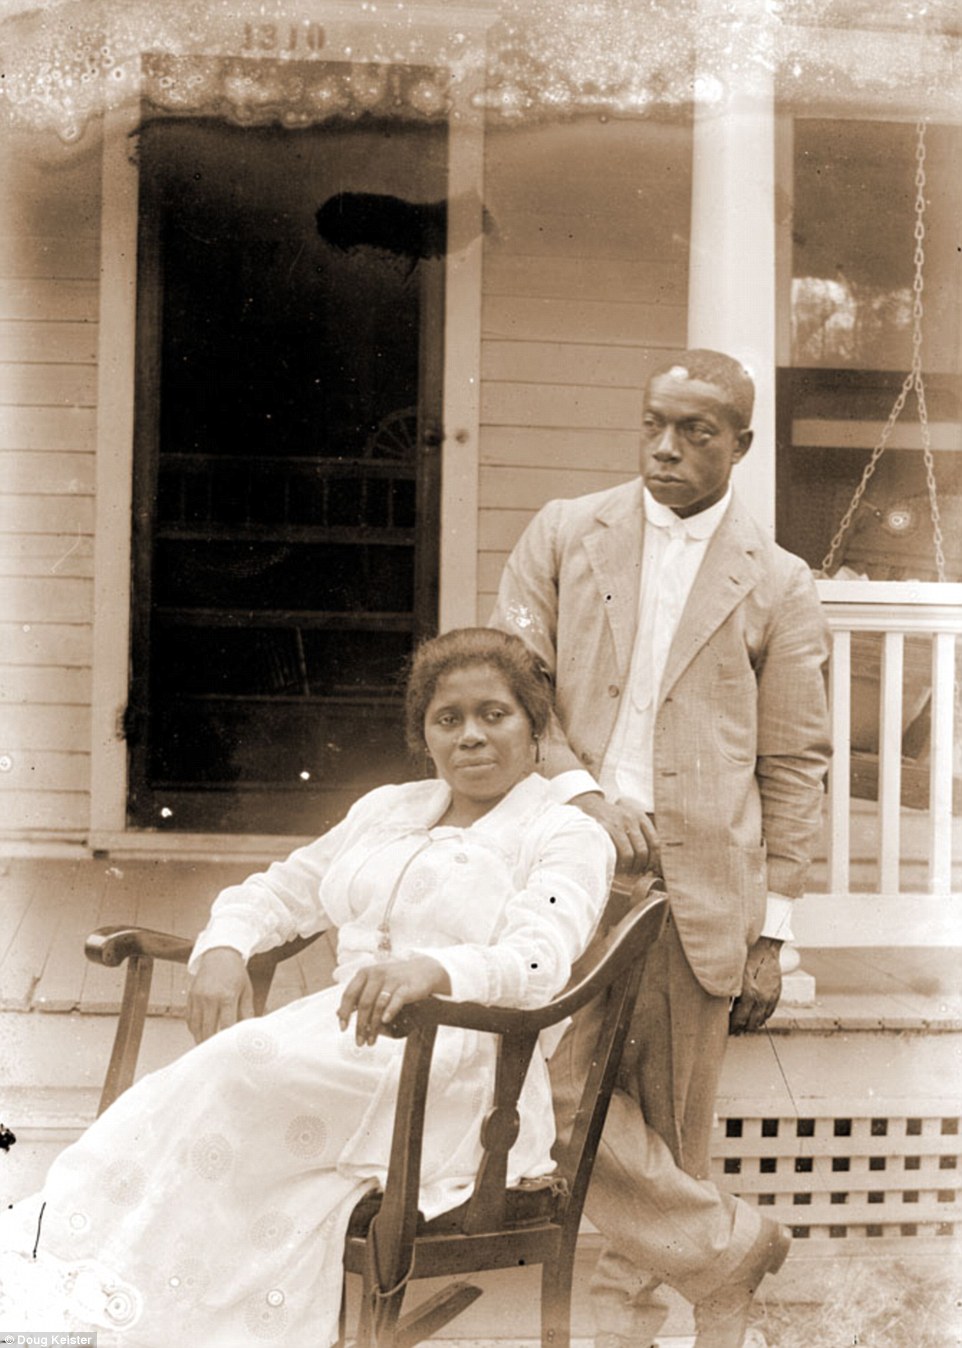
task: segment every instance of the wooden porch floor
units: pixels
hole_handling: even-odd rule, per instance
[[[101,1013],[117,1012],[123,979],[121,971],[99,968],[84,957],[83,948],[87,935],[99,926],[129,924],[191,936],[204,926],[212,900],[223,886],[237,882],[254,869],[250,862],[224,863],[181,860],[121,860],[90,858],[75,860],[16,858],[0,862],[0,1010]],[[332,964],[330,943],[325,936],[306,953],[280,966],[271,998],[271,1007],[291,1001],[328,981]],[[155,968],[150,1006],[151,1014],[182,1014],[185,1002],[187,979],[184,967],[159,963]]]

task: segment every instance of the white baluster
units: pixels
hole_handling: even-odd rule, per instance
[[[901,845],[902,692],[903,676],[904,636],[902,632],[886,631],[884,635],[880,700],[879,759],[879,884],[881,894],[897,894],[899,890],[899,864]]]
[[[830,827],[828,846],[830,892],[841,894],[848,892],[850,880],[850,858],[851,682],[851,631],[836,629],[832,635],[832,654],[830,684],[831,726],[833,757],[830,773],[830,793],[829,797]]]
[[[949,895],[951,888],[955,655],[955,638],[953,634],[942,632],[933,636],[932,665],[929,838],[929,888],[932,893]]]

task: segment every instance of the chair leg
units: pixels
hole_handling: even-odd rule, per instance
[[[347,1277],[346,1272],[342,1275],[341,1296],[338,1320],[338,1336],[333,1348],[346,1348],[347,1296]]]
[[[372,1348],[373,1343],[371,1310],[372,1298],[366,1285],[362,1285],[357,1324],[354,1339],[355,1348]]]
[[[386,1294],[379,1291],[368,1278],[363,1278],[359,1313],[354,1348],[394,1348],[398,1341],[398,1324],[406,1288],[404,1284]],[[344,1314],[344,1304],[342,1299],[342,1317]]]
[[[404,1297],[405,1288],[403,1286],[390,1293],[376,1295],[371,1308],[371,1318],[373,1333],[371,1340],[371,1348],[396,1348],[397,1340],[397,1328]]]
[[[542,1267],[541,1315],[541,1348],[570,1348],[570,1324],[573,1269],[575,1249],[574,1242],[564,1242],[555,1259],[546,1261]]]
[[[110,1060],[98,1108],[98,1116],[106,1110],[133,1082],[149,1001],[154,962],[151,956],[132,955],[128,960],[121,1008]]]

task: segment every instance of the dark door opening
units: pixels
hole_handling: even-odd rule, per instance
[[[277,127],[240,128],[209,120],[159,119],[146,124],[140,138],[141,197],[130,702],[127,715],[129,822],[136,827],[316,835],[370,786],[412,775],[402,744],[400,679],[413,642],[437,628],[443,262],[399,257],[369,246],[341,252],[319,238],[313,217],[320,203],[341,191],[380,192],[420,202],[445,197],[447,127],[371,120],[292,131]]]

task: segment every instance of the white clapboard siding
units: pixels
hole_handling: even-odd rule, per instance
[[[50,138],[10,136],[0,148],[4,197],[0,211],[0,618],[0,751],[7,769],[0,773],[0,833],[83,838],[89,825],[89,781],[97,351],[100,254],[99,154],[91,143],[80,153]]]
[[[509,508],[514,511],[533,511],[553,496],[568,498],[584,495],[616,486],[625,479],[623,474],[599,471],[593,468],[560,471],[554,468],[528,467],[513,469],[509,474],[497,468],[482,468],[480,475],[480,502],[482,510],[493,508]]]
[[[517,382],[488,382],[483,387],[481,407],[482,422],[487,426],[529,426],[579,430],[584,429],[599,429],[625,431],[630,434],[635,430],[639,416],[639,399],[636,391],[629,389],[595,388],[582,383],[565,387]]]
[[[38,750],[85,753],[89,751],[90,719],[89,708],[77,706],[36,705],[14,706],[0,704],[0,751],[14,755],[23,751]]]
[[[4,138],[3,146],[5,163],[0,164],[6,171],[5,186],[8,190],[4,209],[0,215],[0,233],[3,237],[29,239],[38,235],[66,241],[100,238],[100,179],[99,126],[93,118],[81,143],[67,147],[53,135],[25,135],[22,139],[12,134]]]
[[[516,509],[508,507],[500,507],[491,509],[481,509],[479,513],[479,556],[492,551],[507,553],[513,548],[524,528],[535,512],[531,509]]]
[[[609,341],[616,344],[642,344],[654,332],[661,333],[665,347],[684,347],[687,311],[681,306],[573,299],[491,296],[484,299],[482,306],[482,338],[546,341],[569,341],[591,343]]]
[[[612,200],[612,184],[618,190],[617,204],[632,208],[638,216],[650,211],[661,200],[674,194],[686,201],[691,137],[690,125],[625,120],[602,122],[592,117],[576,121],[536,122],[489,131],[486,147],[486,200],[493,206],[502,206],[502,192],[510,191],[514,202],[536,201],[545,210],[591,213],[602,219]]]
[[[493,251],[486,274],[485,287],[486,294],[522,297],[602,300],[654,304],[684,305],[686,289],[685,259],[667,263],[646,259],[641,260],[571,257],[563,258],[511,253],[503,251]]]
[[[74,549],[69,539],[56,554],[43,558],[36,556],[24,559],[9,555],[5,550],[6,538],[0,538],[0,577],[42,576],[58,576],[92,578],[94,573],[93,557],[91,553],[84,554]]]
[[[15,497],[29,494],[67,496],[94,494],[95,459],[94,453],[40,452],[0,452],[0,493]]]
[[[14,664],[41,667],[52,665],[68,667],[89,667],[92,659],[91,628],[85,623],[50,623],[32,620],[18,623],[7,621],[0,622],[0,647],[5,665]]]
[[[40,450],[44,451],[61,450],[68,452],[95,452],[96,414],[94,408],[84,407],[33,406],[0,406],[0,450]]]
[[[90,363],[96,360],[98,337],[98,326],[96,322],[13,322],[0,319],[0,361],[7,363],[18,362],[47,363]]]
[[[85,280],[98,280],[100,249],[98,235],[80,233],[76,230],[66,235],[0,234],[0,269],[4,278],[29,278]]]
[[[85,496],[49,496],[35,494],[19,496],[0,496],[0,533],[65,534],[92,536],[94,520],[93,498]],[[40,621],[48,620],[43,613],[36,613],[35,617]]]
[[[89,819],[89,796],[87,792],[69,792],[46,789],[30,791],[12,792],[3,796],[3,834],[23,837],[52,836],[59,840],[70,841],[86,832]]]
[[[588,258],[601,255],[614,260],[634,261],[639,256],[639,238],[645,236],[646,220],[636,211],[613,211],[609,217],[573,211],[570,200],[564,207],[550,214],[522,210],[512,215],[509,222],[501,232],[498,242],[507,251],[522,255],[538,253],[548,256],[580,256]],[[684,232],[675,246],[664,250],[660,258],[669,269],[687,263],[687,235],[688,221],[681,221]],[[646,247],[645,251],[651,259],[657,261],[658,257]]]
[[[9,361],[0,362],[0,405],[94,407],[96,402],[96,368],[94,364],[21,362]]]
[[[53,665],[37,667],[2,663],[0,667],[0,704],[65,705],[88,706],[91,695],[91,673],[89,668]]]
[[[96,319],[98,310],[98,284],[93,280],[24,278],[0,279],[0,317],[10,320],[89,321]]]
[[[505,562],[508,556],[508,550],[479,552],[478,571],[478,579],[479,593],[488,594],[496,594]]]
[[[484,342],[481,368],[483,380],[535,382],[547,385],[588,384],[597,388],[633,389],[638,397],[650,372],[665,356],[664,350],[656,347],[624,346],[562,342],[499,341],[491,339]]]
[[[5,754],[10,767],[0,773],[0,806],[5,815],[10,795],[28,792],[35,793],[47,791],[77,793],[86,792],[89,769],[89,754],[81,752],[20,750]]]
[[[638,431],[574,430],[540,427],[492,426],[482,428],[480,440],[480,460],[483,465],[496,465],[510,468],[534,465],[543,466],[549,465],[561,469],[577,469],[589,464],[594,468],[631,475],[638,470]]]
[[[39,577],[3,578],[0,582],[0,611],[7,620],[26,622],[40,621],[56,623],[89,623],[92,617],[93,586],[90,580],[74,577]]]
[[[630,262],[665,259],[686,261],[690,192],[691,126],[638,120],[601,122],[590,117],[579,121],[488,129],[486,136],[485,197],[504,249],[518,253],[623,259]]]
[[[16,534],[0,533],[0,575],[17,576],[44,576],[57,575],[89,577],[93,575],[93,538],[79,534]]]

